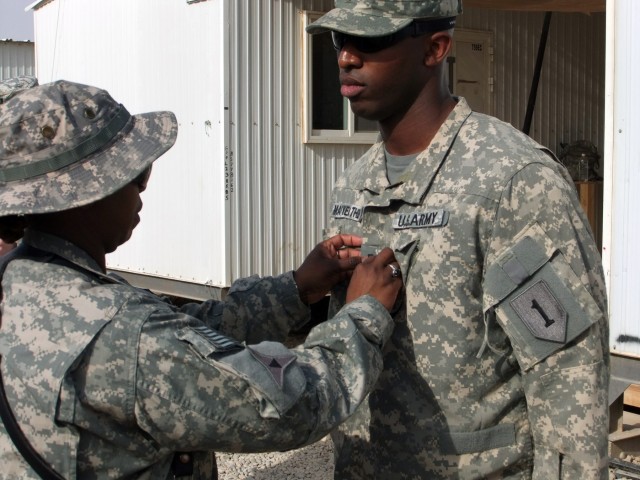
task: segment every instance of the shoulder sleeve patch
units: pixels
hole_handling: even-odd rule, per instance
[[[236,375],[243,378],[251,387],[260,407],[260,414],[265,418],[279,418],[287,412],[301,397],[306,387],[306,378],[302,369],[296,361],[296,355],[282,344],[264,341],[259,344],[254,344],[241,351],[226,355],[214,360],[215,364]]]
[[[557,300],[544,280],[540,280],[513,299],[510,303],[516,313],[529,330],[533,336],[539,339],[555,342],[564,343],[566,336],[567,313],[561,303]]]
[[[284,373],[285,369],[296,360],[296,356],[291,353],[280,355],[273,355],[261,353],[255,348],[249,347],[248,348],[253,357],[261,363],[267,370],[280,389],[283,387]]]

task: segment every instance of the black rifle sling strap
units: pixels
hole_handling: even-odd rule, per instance
[[[5,428],[8,434],[19,452],[25,459],[36,473],[44,480],[64,480],[64,478],[53,469],[40,455],[32,446],[22,431],[14,416],[7,398],[0,368],[0,415]],[[24,250],[21,245],[4,256],[0,261],[0,281],[4,273],[5,268],[8,262],[19,256],[25,259]],[[0,300],[2,297],[1,283],[0,285]],[[0,355],[0,363],[2,359]]]

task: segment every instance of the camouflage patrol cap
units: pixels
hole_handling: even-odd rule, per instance
[[[156,112],[132,115],[106,91],[95,87],[60,80],[55,82],[22,90],[0,105],[0,216],[55,212],[93,203],[119,190],[141,173],[174,144],[177,136],[177,122],[172,112]]]
[[[329,31],[337,31],[355,36],[374,37],[388,35],[400,30],[415,20],[420,19],[424,20],[454,17],[462,13],[462,0],[335,0],[335,9],[333,9],[306,28],[307,32],[313,34]]]

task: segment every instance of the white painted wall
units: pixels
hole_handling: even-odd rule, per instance
[[[608,19],[605,154],[612,161],[606,162],[604,202],[603,261],[608,282],[611,333],[610,340],[612,352],[640,356],[640,341],[624,341],[625,337],[640,337],[640,221],[638,214],[640,203],[640,110],[640,97],[637,90],[637,79],[640,74],[640,33],[637,28],[640,17],[640,3],[635,0],[607,0]]]
[[[176,114],[179,124],[179,136],[174,148],[156,162],[148,190],[142,195],[145,206],[141,213],[141,222],[131,240],[107,259],[110,268],[207,285],[228,286],[230,279],[228,260],[228,203],[225,199],[225,136],[227,132],[225,78],[225,13],[223,0],[213,0],[189,5],[185,0],[66,0],[49,2],[35,9],[37,71],[41,83],[62,78],[105,88],[132,113],[169,109]]]

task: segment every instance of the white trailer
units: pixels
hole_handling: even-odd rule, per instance
[[[633,0],[607,0],[607,66],[605,121],[605,157],[604,196],[603,263],[608,284],[612,373],[609,398],[612,405],[612,449],[615,454],[621,451],[640,455],[640,416],[627,426],[623,420],[623,393],[633,384],[631,391],[638,392],[637,386],[640,382],[640,256],[637,249],[640,245],[640,222],[635,212],[640,205],[640,121],[640,100],[636,91],[636,79],[640,69],[640,35],[636,29],[640,19],[640,4]]]
[[[29,41],[17,41],[9,39],[0,39],[0,81],[10,78],[22,75],[35,75],[35,52],[34,43]]]

